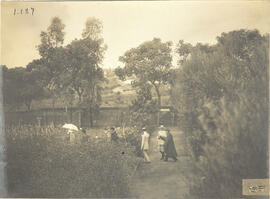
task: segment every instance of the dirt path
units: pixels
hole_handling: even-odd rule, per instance
[[[184,195],[187,193],[188,189],[182,174],[183,170],[187,165],[188,158],[183,152],[183,146],[184,142],[183,135],[181,131],[175,129],[171,129],[171,132],[174,138],[176,149],[178,153],[178,161],[174,162],[170,160],[166,162],[160,160],[161,155],[158,150],[156,139],[157,135],[157,131],[152,135],[150,141],[150,157],[152,162],[149,164],[145,163],[141,164],[136,173],[133,180],[132,189],[132,193],[136,198],[157,199],[157,198],[164,199],[162,198],[171,199],[185,199]]]

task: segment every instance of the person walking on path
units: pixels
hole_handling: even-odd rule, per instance
[[[163,138],[167,137],[167,133],[165,128],[162,124],[159,128],[157,139],[158,148],[161,154],[161,160],[164,160],[165,156],[165,141],[162,139],[160,138],[163,137]]]
[[[111,127],[111,132],[110,136],[111,140],[112,141],[117,143],[119,138],[118,137],[117,133],[114,127]]]
[[[168,161],[168,158],[172,158],[175,161],[177,161],[177,154],[173,138],[172,134],[171,134],[169,129],[167,129],[167,135],[165,138],[164,136],[160,136],[161,139],[165,141],[164,148],[165,153],[165,157],[164,161]]]
[[[143,151],[144,159],[145,162],[149,163],[151,162],[149,156],[148,157],[149,143],[149,138],[150,136],[148,132],[147,132],[145,127],[141,129],[143,130],[143,132],[142,136],[141,149]]]

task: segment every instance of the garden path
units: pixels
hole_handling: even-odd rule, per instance
[[[175,144],[178,155],[178,161],[174,162],[170,159],[166,162],[160,160],[161,155],[158,149],[156,140],[157,132],[155,132],[151,135],[150,144],[150,152],[151,164],[143,163],[138,167],[137,171],[134,176],[132,184],[132,195],[137,198],[156,199],[164,199],[162,198],[171,199],[184,199],[188,191],[187,183],[185,183],[183,173],[188,167],[188,156],[184,152],[184,136],[182,132],[176,129],[171,129]]]

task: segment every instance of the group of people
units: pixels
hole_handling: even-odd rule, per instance
[[[83,128],[79,128],[77,132],[74,131],[76,130],[68,129],[67,134],[68,135],[67,139],[70,143],[81,142],[87,142],[89,136],[87,134],[85,129]],[[109,141],[117,143],[119,141],[119,137],[117,133],[115,128],[113,127],[109,127],[111,128],[106,128],[105,131],[106,136]],[[95,137],[98,138],[98,136]]]
[[[166,128],[162,125],[161,125],[158,130],[157,143],[158,148],[160,153],[161,153],[161,157],[160,159],[164,161],[168,161],[169,158],[171,158],[175,161],[177,161],[177,155],[172,134],[170,133],[170,129]],[[145,162],[150,163],[151,161],[148,152],[149,152],[149,148],[150,134],[148,133],[146,127],[142,128],[141,143],[141,150],[142,150]],[[68,130],[68,135],[69,135],[68,139],[70,143],[75,143],[75,139],[81,142],[82,143],[88,142],[88,135],[86,134],[86,130],[82,128],[81,127],[78,131],[82,133],[76,133],[77,135],[76,137],[75,134],[74,130]],[[114,127],[110,127],[105,129],[105,132],[109,141],[113,142],[114,143],[118,143],[119,141],[119,137]]]
[[[105,133],[108,139],[109,140],[113,142],[116,142],[117,143],[119,139],[119,137],[117,133],[115,128],[113,127],[109,127],[111,128],[105,128]]]
[[[161,154],[161,158],[160,159],[164,161],[168,161],[169,158],[171,158],[175,161],[177,161],[177,154],[174,143],[173,137],[168,128],[166,128],[162,125],[161,125],[158,130],[157,143],[159,150]],[[151,161],[148,154],[149,148],[149,141],[150,135],[147,131],[145,127],[141,130],[143,131],[142,135],[141,150],[143,151],[144,159],[146,163],[150,163]]]

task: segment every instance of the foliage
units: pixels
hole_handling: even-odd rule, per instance
[[[87,92],[89,92],[89,88],[98,86],[96,85],[104,79],[103,71],[97,64],[101,62],[103,50],[100,42],[95,41],[87,39],[85,40],[75,40],[70,43],[66,48],[66,61],[65,66],[59,77],[59,83],[62,90],[66,90],[70,89],[74,91],[78,97],[78,104],[80,105],[82,102],[82,97],[87,95]],[[100,55],[96,56],[97,51],[102,51]]]
[[[155,123],[155,116],[158,110],[157,102],[153,100],[151,94],[149,91],[150,87],[143,87],[145,88],[137,91],[137,99],[133,100],[131,105],[126,111],[122,112],[118,122],[120,129],[118,130],[118,134],[122,135],[124,141],[128,144],[135,147],[135,154],[140,157],[143,157],[141,149],[141,141],[142,127],[147,127],[147,132],[151,133],[154,132],[156,126]]]
[[[60,83],[58,78],[64,66],[64,61],[65,51],[63,47],[64,37],[65,33],[64,32],[65,25],[62,22],[60,18],[56,17],[51,19],[51,23],[47,29],[47,31],[42,31],[40,35],[41,43],[37,47],[40,55],[39,59],[34,60],[27,65],[27,69],[30,71],[35,71],[36,75],[39,76],[39,81],[42,86],[47,89],[47,93],[51,96],[53,105],[52,103],[53,109],[56,100],[59,96],[59,83]]]
[[[35,71],[40,78],[40,83],[50,91],[53,102],[53,108],[55,99],[62,98],[66,106],[72,106],[76,100],[78,107],[87,106],[91,115],[90,124],[93,126],[94,115],[97,115],[101,100],[102,81],[105,81],[103,71],[100,65],[103,61],[104,53],[107,47],[104,43],[101,36],[102,28],[102,24],[98,19],[92,18],[88,19],[82,34],[82,39],[76,39],[66,46],[62,46],[64,39],[64,25],[59,18],[54,17],[46,31],[41,31],[41,43],[38,48],[41,58],[37,60],[33,60],[27,67],[29,71]]]
[[[86,91],[84,97],[84,103],[88,106],[90,114],[90,123],[93,127],[93,122],[94,116],[99,113],[99,107],[101,103],[102,97],[101,99],[102,84],[105,80],[103,71],[100,65],[102,63],[107,46],[104,43],[101,37],[102,27],[102,22],[95,18],[89,18],[86,23],[85,28],[82,34],[83,39],[82,39],[88,49],[88,59],[89,59],[88,63],[90,67],[85,72],[87,83]]]
[[[160,39],[155,38],[151,41],[148,41],[143,43],[136,48],[133,48],[127,51],[124,55],[118,59],[125,64],[124,68],[118,67],[115,71],[116,75],[122,80],[126,80],[128,78],[133,78],[132,85],[141,89],[146,86],[149,87],[149,86],[153,87],[156,93],[158,99],[157,104],[160,109],[161,103],[160,85],[168,83],[170,78],[171,72],[170,70],[172,65],[171,48],[171,42],[162,43]],[[157,123],[159,124],[159,115],[158,113]]]
[[[4,104],[9,105],[14,108],[18,107],[18,105],[25,104],[27,108],[27,110],[30,110],[32,101],[35,100],[40,99],[45,96],[45,92],[42,86],[39,81],[39,76],[34,72],[29,71],[22,67],[17,67],[15,68],[9,69],[5,68],[3,71],[3,82]]]
[[[64,139],[65,132],[61,129],[51,127],[43,128],[32,126],[22,126],[9,128],[5,130],[6,139],[7,167],[7,174],[9,194],[18,197],[74,197],[97,198],[117,198],[130,197],[129,192],[130,178],[139,160],[134,157],[133,148],[129,145],[109,143],[102,138],[97,139],[89,135],[89,142],[78,142],[75,144],[71,144]]]
[[[261,36],[257,30],[240,30],[227,33],[223,33],[217,38],[218,44],[210,46],[199,44],[192,46],[180,41],[177,51],[182,58],[172,94],[173,103],[178,111],[181,126],[185,133],[189,146],[187,150],[193,156],[191,164],[191,172],[185,174],[190,183],[190,198],[228,198],[241,196],[241,187],[242,179],[257,178],[267,178],[267,151],[268,105],[268,77],[267,69],[269,61],[269,57],[268,45],[269,41],[267,36]]]
[[[48,27],[46,32],[42,31],[40,35],[41,40],[41,44],[38,47],[39,53],[41,57],[41,59],[32,62],[32,66],[28,66],[34,69],[36,68],[41,70],[41,71],[45,71],[45,73],[43,72],[43,78],[45,78],[46,79],[45,84],[50,90],[54,90],[57,85],[58,81],[57,77],[61,71],[64,64],[63,62],[64,54],[65,56],[64,50],[62,46],[64,41],[64,37],[65,33],[63,31],[65,26],[62,22],[60,18],[56,17],[52,18],[50,26]]]
[[[126,144],[128,147],[129,145],[135,148],[133,152],[139,157],[143,157],[142,151],[141,148],[141,140],[142,130],[141,126],[138,126],[134,125],[132,126],[124,126],[116,128],[117,135],[119,136],[121,142]],[[154,132],[155,128],[153,128],[154,126],[149,125],[145,128],[147,128],[147,132],[151,133],[150,134]]]
[[[42,31],[40,35],[41,39],[41,43],[38,47],[39,52],[41,56],[41,57],[48,58],[53,54],[53,50],[62,45],[64,41],[64,37],[65,33],[63,31],[65,27],[60,18],[56,17],[52,18],[50,26],[47,29],[47,31]]]
[[[143,87],[139,90],[137,90],[137,97],[128,108],[128,109],[121,113],[117,123],[123,130],[124,131],[127,129],[132,128],[131,132],[134,132],[134,136],[139,140],[141,139],[140,136],[142,128],[142,127],[146,127],[149,133],[153,132],[156,126],[155,120],[155,116],[158,111],[158,106],[156,101],[152,99],[151,91],[151,86],[149,85],[144,87]],[[136,146],[139,146],[140,142],[139,144],[136,144]]]
[[[155,118],[156,113],[159,111],[159,107],[156,101],[152,100],[151,91],[151,87],[152,86],[148,85],[144,87],[137,91],[137,97],[136,99],[132,101],[132,105],[129,107],[130,113],[130,118],[132,122],[132,125],[136,125],[140,128],[144,127],[148,127],[155,126],[154,120]]]
[[[93,40],[97,40],[96,41],[101,39],[101,36],[100,38],[103,29],[102,22],[98,19],[93,17],[89,17],[91,18],[88,18],[85,24],[85,29],[83,30],[82,37],[84,38],[88,38]]]
[[[141,149],[141,128],[139,128],[136,126],[132,126],[130,127],[125,127],[127,128],[123,129],[124,133],[124,138],[126,143],[130,144],[131,146],[135,147],[135,151],[136,156],[140,157],[144,157],[143,156]]]

